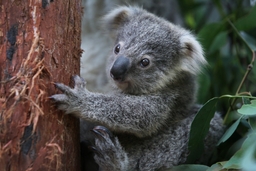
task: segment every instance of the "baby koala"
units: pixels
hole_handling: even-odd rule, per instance
[[[109,58],[108,65],[107,74],[110,80],[113,84],[113,90],[108,94],[95,93],[91,92],[86,89],[86,83],[78,76],[74,77],[75,86],[72,88],[57,82],[56,87],[64,93],[51,96],[56,102],[59,109],[64,111],[68,114],[72,114],[83,120],[100,125],[92,130],[97,134],[94,147],[91,148],[96,152],[94,158],[102,171],[151,171],[164,169],[184,163],[188,154],[188,142],[191,123],[195,115],[201,106],[195,104],[197,88],[196,78],[202,66],[206,63],[201,46],[193,35],[188,31],[148,12],[138,7],[129,7],[123,6],[115,9],[104,17],[104,21],[107,29],[116,41],[113,51]],[[222,135],[224,130],[220,116],[217,113],[211,121],[209,132],[205,140],[205,152],[202,159],[207,159],[213,150],[218,140]]]

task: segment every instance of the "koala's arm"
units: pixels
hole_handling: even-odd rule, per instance
[[[79,76],[74,76],[75,84],[75,88],[73,89],[60,83],[56,84],[57,88],[64,92],[64,94],[57,94],[52,96],[51,98],[56,101],[59,109],[63,110],[67,113],[71,113],[82,119],[89,121],[96,122],[103,125],[107,126],[115,131],[131,133],[140,137],[150,135],[158,130],[165,122],[170,112],[170,108],[173,106],[169,102],[171,98],[163,98],[159,95],[151,95],[139,96],[122,94],[108,95],[98,93],[94,93],[90,92],[85,88],[85,84]],[[163,99],[168,99],[168,103],[166,100]]]

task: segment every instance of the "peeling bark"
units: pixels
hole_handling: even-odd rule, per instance
[[[58,93],[52,82],[62,82],[66,84],[70,84],[71,76],[79,73],[80,67],[80,59],[81,51],[80,47],[81,17],[82,10],[81,5],[81,0],[17,0],[0,0],[0,109],[0,169],[6,171],[26,171],[51,170],[55,171],[66,170],[70,171],[75,170],[79,170],[79,120],[69,115],[65,115],[56,110],[53,103],[49,100],[49,96]]]

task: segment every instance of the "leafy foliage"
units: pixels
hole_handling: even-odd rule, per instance
[[[227,126],[226,132],[219,141],[216,153],[209,162],[209,166],[188,164],[172,168],[177,171],[182,170],[186,171],[195,170],[219,171],[220,170],[239,170],[252,171],[256,170],[256,88],[256,70],[253,66],[256,55],[256,5],[252,4],[253,0],[238,0],[234,1],[228,0],[192,0],[190,1],[179,1],[185,21],[186,26],[194,30],[203,46],[209,65],[201,75],[199,80],[200,86],[198,100],[200,104],[206,102],[198,113],[193,122],[191,128],[189,144],[189,154],[187,163],[191,163],[195,161],[201,153],[203,149],[203,140],[209,129],[209,123],[216,110],[223,112],[224,122]]]
[[[214,115],[216,110],[215,107],[218,100],[218,98],[214,98],[210,100],[200,109],[200,110],[197,114],[191,126],[190,137],[188,148],[190,152],[190,155],[188,156],[187,163],[192,163],[196,161],[196,159],[198,159],[203,152],[203,148],[204,138],[206,135],[209,129],[210,122]],[[204,114],[207,113],[207,115]]]

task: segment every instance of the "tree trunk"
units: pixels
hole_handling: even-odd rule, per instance
[[[56,171],[65,170],[72,171],[79,170],[80,166],[79,139],[79,120],[69,115],[64,115],[55,108],[48,96],[58,93],[53,83],[60,82],[67,84],[71,83],[71,76],[79,73],[80,67],[80,57],[81,53],[80,44],[81,19],[82,9],[80,0],[0,0],[0,105],[0,170],[7,171],[28,171],[49,170]]]

